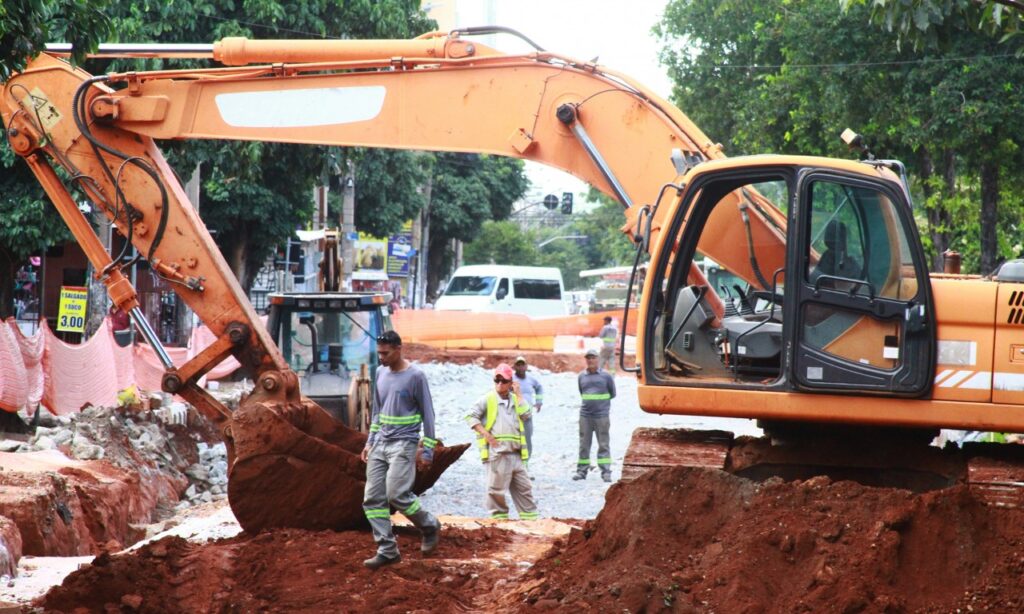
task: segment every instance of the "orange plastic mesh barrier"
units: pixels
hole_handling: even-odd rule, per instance
[[[21,357],[21,351],[15,331],[5,323],[0,329],[0,408],[9,411],[15,411],[24,404],[27,398],[28,386],[27,370],[24,362]]]
[[[66,343],[55,337],[45,324],[41,326],[43,335],[46,336],[43,358],[44,388],[42,403],[54,414],[61,415],[78,411],[87,404],[100,405],[115,405],[118,391],[128,387],[134,382],[131,371],[130,348],[120,348],[115,342],[106,318],[95,334],[83,343],[75,345]]]
[[[13,319],[9,319],[0,326],[0,410],[14,412],[23,407],[32,409],[41,402],[54,414],[61,415],[77,411],[86,405],[111,405],[117,402],[117,393],[135,384],[142,390],[160,390],[163,368],[152,348],[144,344],[123,348],[117,345],[111,331],[109,319],[105,320],[95,334],[82,344],[72,345],[59,340],[42,321],[36,335],[26,337]],[[189,348],[166,348],[175,365],[182,365],[212,343],[215,337],[204,325],[193,329]],[[230,356],[206,375],[210,379],[218,379],[233,373],[240,365]]]
[[[597,336],[603,324],[604,317],[610,316],[621,324],[622,312],[601,312],[571,316],[531,317],[522,314],[423,310],[398,310],[392,316],[393,325],[405,341],[438,345],[442,343],[448,348],[550,350],[555,336]],[[635,310],[630,309],[627,334],[635,335],[637,315]]]

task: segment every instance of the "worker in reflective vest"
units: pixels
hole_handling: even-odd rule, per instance
[[[509,519],[509,509],[506,493],[510,493],[521,520],[530,520],[538,518],[537,507],[532,494],[532,488],[525,464],[529,456],[523,419],[530,416],[530,408],[513,390],[513,369],[504,362],[494,370],[494,389],[477,400],[465,420],[477,434],[480,455],[488,470],[488,484],[486,507],[494,519]]]
[[[585,479],[591,467],[590,452],[592,440],[595,434],[598,442],[597,465],[601,471],[602,479],[606,482],[612,482],[610,443],[610,411],[611,401],[616,395],[614,378],[607,372],[598,368],[599,353],[595,350],[589,350],[585,355],[587,367],[578,377],[578,385],[581,396],[579,453],[576,473],[573,477],[574,481]]]

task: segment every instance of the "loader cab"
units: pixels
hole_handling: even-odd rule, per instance
[[[365,395],[367,391],[357,393],[361,372],[372,386],[378,364],[376,340],[384,331],[392,330],[388,305],[391,299],[391,293],[274,293],[269,296],[268,328],[288,364],[298,374],[301,392],[316,402],[333,416],[351,428],[359,429],[362,416],[359,405],[365,409],[370,397],[349,399],[353,394]]]
[[[935,321],[926,263],[903,186],[893,174],[861,163],[789,157],[797,162],[772,165],[740,160],[711,163],[692,173],[649,270],[647,290],[660,289],[647,313],[645,334],[655,342],[645,343],[644,374],[647,384],[709,388],[745,388],[757,390],[858,393],[913,397],[928,394],[934,373]],[[717,283],[710,283],[695,264],[714,253]],[[785,215],[771,214],[771,203]]]

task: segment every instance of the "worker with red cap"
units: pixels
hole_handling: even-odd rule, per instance
[[[509,507],[505,493],[510,493],[521,520],[530,520],[538,518],[537,506],[533,497],[531,482],[526,470],[526,462],[529,456],[523,419],[530,416],[530,407],[514,389],[513,379],[514,371],[509,365],[502,363],[494,371],[494,389],[479,398],[465,419],[476,433],[480,455],[488,470],[488,486],[486,506],[494,519],[509,519]]]

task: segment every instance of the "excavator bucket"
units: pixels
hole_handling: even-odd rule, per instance
[[[234,449],[234,462],[229,471],[228,498],[234,514],[243,529],[252,532],[278,527],[291,527],[312,530],[343,530],[368,526],[362,510],[366,465],[359,457],[368,436],[341,425],[311,400],[305,399],[288,404],[261,402],[245,403],[233,414],[229,429]],[[456,461],[470,445],[466,444],[450,447],[439,444],[435,449],[434,461],[428,468],[418,467],[414,490],[418,495],[430,488],[447,468]]]

